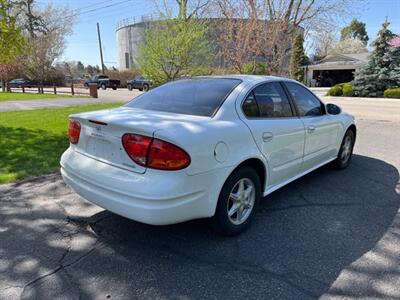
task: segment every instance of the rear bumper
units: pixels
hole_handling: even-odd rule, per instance
[[[221,169],[197,175],[189,176],[183,171],[170,172],[153,170],[147,170],[145,174],[140,174],[118,168],[88,157],[69,148],[63,155],[61,159],[61,173],[64,180],[76,193],[89,201],[110,211],[125,217],[141,222],[154,225],[161,225],[172,224],[198,218],[210,217],[214,215],[219,192],[224,182],[225,173],[229,174],[229,170]]]

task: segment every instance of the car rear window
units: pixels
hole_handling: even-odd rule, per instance
[[[139,96],[125,106],[136,108],[159,111],[211,117],[215,114],[226,98],[231,92],[241,81],[240,79],[218,78],[195,78],[191,79],[183,79],[171,82],[163,85]]]

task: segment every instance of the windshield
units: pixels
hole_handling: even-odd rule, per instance
[[[218,78],[194,78],[192,79],[183,79],[165,84],[138,97],[129,102],[126,106],[135,108],[184,114],[203,116],[213,116],[226,98],[235,87],[242,81],[238,79]]]

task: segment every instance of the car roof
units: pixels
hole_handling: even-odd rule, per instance
[[[292,81],[294,80],[288,78],[275,76],[259,75],[255,75],[235,74],[231,74],[229,75],[219,75],[203,76],[193,77],[196,78],[216,78],[235,79],[239,79],[246,83],[256,83],[266,81],[275,81],[279,80],[284,81]]]

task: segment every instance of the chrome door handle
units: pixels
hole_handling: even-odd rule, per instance
[[[311,125],[307,127],[308,134],[309,133],[313,133],[315,130],[316,129],[315,126]]]
[[[262,136],[263,141],[266,142],[267,142],[273,139],[273,133],[269,132],[264,132]]]

